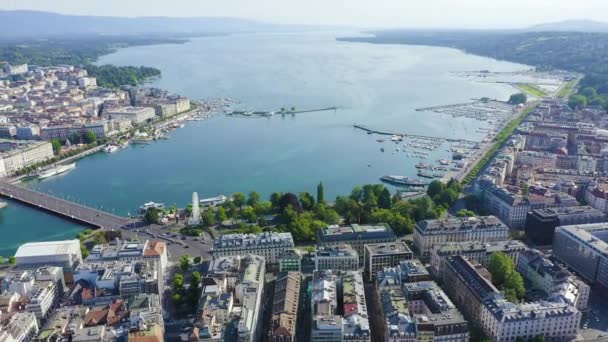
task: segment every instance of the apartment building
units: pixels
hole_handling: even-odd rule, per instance
[[[279,255],[289,249],[294,249],[294,242],[291,233],[285,233],[265,232],[260,234],[227,234],[214,239],[211,253],[215,257],[219,257],[245,255],[258,255],[264,257],[267,263],[277,263]]]
[[[393,267],[398,265],[403,261],[413,259],[413,253],[406,244],[405,242],[400,241],[398,242],[371,244],[366,244],[364,248],[364,271],[367,277],[370,281],[376,278],[378,272],[383,270],[388,267]]]
[[[506,240],[508,237],[508,227],[494,216],[484,216],[480,217],[459,218],[451,217],[446,219],[428,220],[419,221],[416,225],[414,233],[414,243],[423,258],[430,258],[433,247],[448,242],[477,241],[482,243],[495,241]]]

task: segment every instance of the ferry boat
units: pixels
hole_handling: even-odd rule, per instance
[[[152,139],[148,137],[144,137],[140,138],[133,138],[131,141],[132,144],[150,144],[152,141]]]
[[[119,148],[118,146],[114,145],[107,145],[107,146],[103,148],[103,151],[107,153],[111,153],[116,152]]]
[[[58,165],[45,170],[39,173],[38,176],[39,179],[43,179],[47,178],[67,172],[75,168],[76,164],[75,163],[72,163],[68,164]]]
[[[140,206],[139,209],[140,213],[146,213],[149,209],[154,208],[158,209],[162,209],[164,208],[164,204],[162,203],[158,203],[150,201],[151,202],[147,202]]]
[[[435,177],[431,174],[423,171],[418,171],[417,175],[420,177],[426,178],[430,178],[431,179]]]
[[[429,184],[425,182],[417,179],[413,179],[406,176],[390,175],[386,175],[381,177],[380,178],[381,181],[395,185],[408,186],[416,187],[420,187],[428,185]]]

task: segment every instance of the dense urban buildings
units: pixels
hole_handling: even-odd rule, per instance
[[[299,304],[301,300],[302,278],[300,272],[280,272],[277,276],[275,287],[274,300],[272,310],[272,331],[271,342],[296,342],[296,331],[304,327],[298,327],[299,311]]]
[[[267,263],[277,263],[280,255],[287,250],[294,248],[294,242],[291,233],[282,233],[267,232],[259,234],[229,234],[221,236],[213,240],[213,248],[212,253],[214,257],[220,257],[246,255],[250,254],[257,255],[264,257]]]
[[[555,256],[591,284],[598,284],[608,288],[608,242],[608,224],[604,223],[597,223],[593,224],[566,226],[556,227],[553,245],[553,252]]]
[[[349,245],[335,245],[337,246],[317,247],[314,252],[313,258],[315,265],[315,271],[321,271],[331,270],[338,271],[356,271],[359,267],[359,257],[357,252]]]
[[[428,220],[424,220],[417,223],[414,232],[414,244],[418,249],[422,257],[430,258],[433,246],[449,242],[473,241],[488,242],[504,240],[508,239],[508,227],[494,216],[484,216],[482,217],[459,218],[451,217],[446,219]]]
[[[404,242],[400,241],[398,242],[390,243],[366,244],[364,248],[364,271],[370,281],[376,278],[377,273],[387,267],[391,267],[399,265],[402,261],[412,259],[414,254]]]
[[[503,240],[484,243],[475,241],[453,242],[448,242],[434,246],[430,260],[430,269],[435,275],[441,278],[445,267],[445,261],[451,256],[461,255],[466,257],[471,261],[480,264],[485,267],[488,265],[491,255],[496,252],[501,252],[507,254],[516,264],[520,253],[528,249],[525,243],[517,240]]]
[[[353,224],[349,226],[330,226],[319,231],[317,237],[318,245],[323,246],[332,246],[344,244],[350,244],[359,256],[359,263],[363,265],[364,247],[365,244],[381,243],[395,242],[396,237],[392,229],[387,224],[367,225]]]
[[[557,226],[575,225],[604,222],[607,220],[605,213],[590,206],[580,206],[576,207],[558,208],[537,209],[528,213],[526,225],[526,236],[539,245],[550,245],[553,240],[554,231]]]
[[[492,340],[500,342],[514,341],[518,337],[529,339],[540,336],[558,341],[567,341],[576,337],[581,317],[580,311],[575,307],[563,301],[559,298],[549,298],[540,301],[528,303],[513,303],[506,300],[498,289],[488,280],[489,272],[480,265],[474,265],[462,256],[448,257],[446,269],[443,280],[451,285],[447,289],[454,300],[483,330]]]

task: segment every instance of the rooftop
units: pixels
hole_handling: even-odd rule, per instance
[[[482,216],[480,217],[470,217],[464,218],[450,217],[445,219],[427,220],[419,221],[416,225],[416,230],[422,234],[439,233],[447,233],[456,232],[462,230],[469,230],[500,229],[508,232],[508,227],[495,216]]]
[[[365,247],[372,256],[381,255],[403,254],[406,253],[410,254],[413,252],[409,248],[405,242],[400,241],[398,242],[384,243],[370,244],[366,244]]]
[[[319,236],[322,241],[337,241],[346,240],[363,239],[386,238],[394,238],[395,234],[387,224],[381,223],[382,224],[370,225],[365,225],[353,224],[350,226],[341,226],[333,225],[319,231]]]
[[[80,253],[80,241],[76,239],[74,240],[52,241],[39,242],[25,243],[19,247],[15,255],[16,258],[23,257],[41,256],[52,255],[58,255],[67,254]]]

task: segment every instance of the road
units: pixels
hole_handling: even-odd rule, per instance
[[[119,216],[72,202],[14,184],[9,183],[5,181],[0,181],[0,195],[6,198],[18,201],[27,205],[61,216],[65,218],[96,227],[113,230],[117,230],[138,225],[141,221]]]

